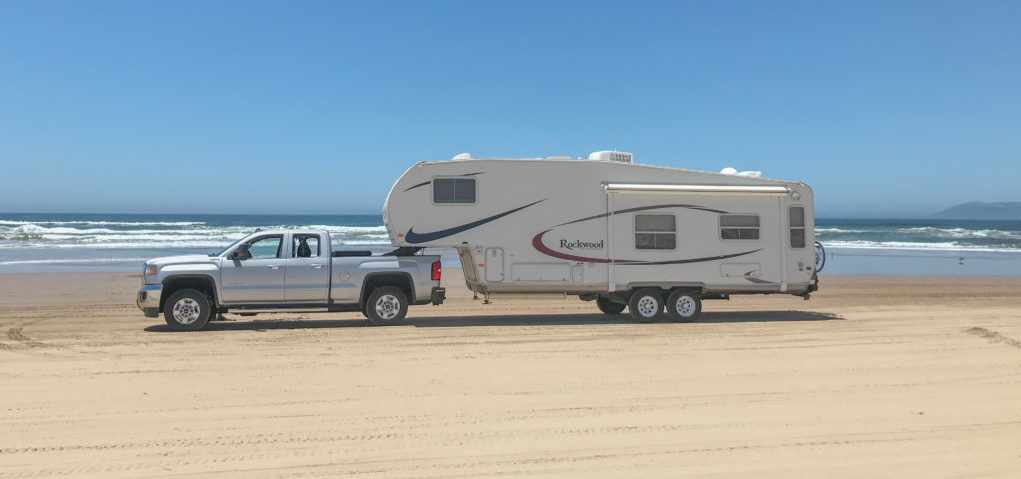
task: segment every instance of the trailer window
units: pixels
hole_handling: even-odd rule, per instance
[[[635,249],[675,249],[676,245],[676,220],[674,215],[635,215]]]
[[[472,178],[435,178],[433,181],[433,194],[435,203],[444,204],[470,204],[476,202],[476,180]]]
[[[724,214],[720,216],[721,238],[729,240],[758,240],[760,236],[760,225],[759,216],[755,215]]]
[[[805,216],[803,207],[791,207],[789,210],[790,246],[793,248],[804,248],[806,244],[805,233]]]

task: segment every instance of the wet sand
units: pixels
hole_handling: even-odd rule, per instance
[[[777,477],[1017,477],[1021,467],[1021,279],[965,278],[827,277],[813,299],[755,296],[708,302],[701,322],[642,324],[597,314],[594,304],[563,296],[497,297],[490,306],[472,300],[454,273],[446,272],[451,299],[444,307],[414,306],[406,326],[366,327],[359,314],[281,314],[244,318],[233,316],[200,333],[169,332],[159,320],[143,318],[132,302],[138,275],[106,273],[0,275],[0,477],[339,477]]]

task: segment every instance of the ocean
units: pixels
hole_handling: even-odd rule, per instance
[[[258,228],[283,227],[308,227],[328,230],[335,236],[337,248],[366,249],[382,253],[391,249],[380,215],[170,215],[148,214],[0,214],[0,273],[58,271],[140,271],[143,260],[158,256],[216,252],[240,237]],[[825,274],[939,275],[982,275],[1021,276],[1021,221],[981,221],[926,219],[835,219],[819,218],[816,227],[817,238],[829,251]],[[451,252],[442,252],[448,266],[457,266],[457,257]]]

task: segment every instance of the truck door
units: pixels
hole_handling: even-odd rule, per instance
[[[286,261],[286,269],[284,287],[284,300],[289,303],[324,303],[328,302],[329,280],[329,264],[330,258],[326,257],[329,249],[326,245],[326,239],[317,234],[291,234],[289,257]]]
[[[253,238],[245,243],[248,247],[248,255],[237,259],[223,258],[221,262],[221,277],[223,301],[229,304],[280,303],[284,300],[285,261],[283,257],[284,235],[272,234]]]

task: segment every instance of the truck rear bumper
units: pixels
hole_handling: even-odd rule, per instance
[[[431,304],[436,305],[441,305],[445,301],[446,297],[445,288],[441,287],[433,287],[431,291]]]
[[[158,317],[162,291],[162,286],[158,284],[144,284],[139,290],[136,296],[136,304],[143,312],[146,317]]]

